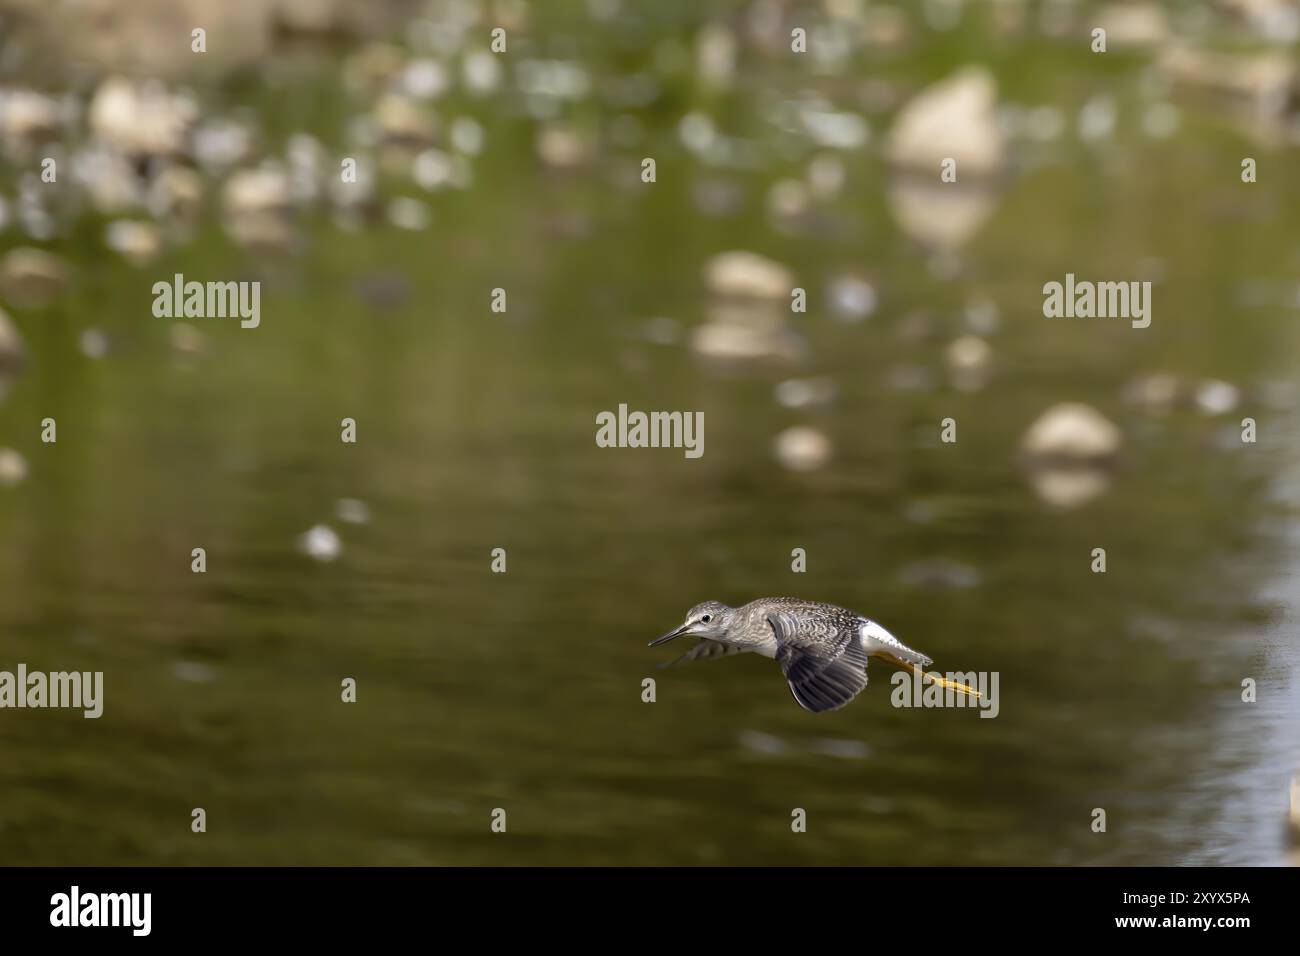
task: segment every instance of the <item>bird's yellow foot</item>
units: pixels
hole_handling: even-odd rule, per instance
[[[945,678],[936,672],[925,672],[923,668],[910,662],[896,661],[904,667],[920,675],[922,679],[951,690],[980,700],[982,696],[979,691],[969,685]]]

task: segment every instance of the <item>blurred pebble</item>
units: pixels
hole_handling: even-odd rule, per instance
[[[1065,402],[1052,406],[1033,422],[1022,438],[1021,449],[1030,462],[1037,464],[1063,463],[1068,464],[1104,462],[1114,457],[1121,448],[1123,437],[1119,428],[1090,406],[1075,402]]]
[[[426,100],[434,99],[442,95],[450,86],[446,70],[439,60],[428,58],[414,60],[406,64],[400,75],[399,83],[402,92],[415,99]]]
[[[1153,372],[1139,375],[1126,385],[1123,396],[1126,401],[1149,413],[1164,414],[1172,410],[1179,398],[1180,386],[1178,378],[1174,374],[1163,372]]]
[[[502,80],[502,69],[497,55],[485,50],[476,50],[466,54],[462,61],[462,77],[466,90],[472,94],[482,96],[489,94],[497,90]]]
[[[381,145],[414,149],[423,148],[433,144],[437,135],[435,121],[425,107],[409,97],[398,94],[386,94],[376,103],[371,117]]]
[[[849,275],[839,277],[831,281],[828,291],[828,305],[833,316],[843,321],[854,322],[863,320],[871,316],[876,310],[878,303],[878,296],[874,285],[864,278]]]
[[[42,146],[58,137],[62,123],[62,110],[59,103],[55,98],[29,90],[7,90],[0,93],[0,139],[4,144],[7,153],[12,156],[21,156],[26,152]]]
[[[1098,10],[1095,15],[1097,23],[1105,25],[1108,47],[1122,48],[1155,46],[1166,42],[1169,37],[1169,26],[1167,16],[1157,3],[1139,2],[1111,3]]]
[[[1001,322],[1000,310],[992,299],[986,298],[977,298],[967,303],[964,313],[965,326],[973,333],[986,336],[994,333],[1000,328]]]
[[[1111,481],[1109,475],[1099,468],[1087,467],[1049,467],[1029,472],[1029,483],[1040,499],[1056,508],[1067,510],[1079,507],[1103,493],[1109,488]]]
[[[809,379],[789,379],[778,384],[775,389],[775,398],[782,407],[793,409],[801,409],[826,405],[833,401],[836,391],[834,383],[829,378],[811,378]]]
[[[321,562],[327,562],[335,560],[341,552],[341,542],[336,532],[327,525],[318,524],[299,537],[298,542],[299,550],[310,557]]]
[[[484,142],[484,136],[481,124],[476,120],[470,117],[459,117],[452,124],[450,128],[450,141],[453,148],[459,152],[471,156],[477,156],[482,150]]]
[[[215,119],[205,123],[196,130],[193,137],[193,150],[196,161],[209,173],[218,174],[249,159],[254,151],[255,137],[251,126],[245,122],[229,119]]]
[[[707,114],[698,111],[686,113],[678,123],[678,135],[684,147],[689,151],[697,155],[703,155],[709,151],[716,141],[716,131],[712,120]]]
[[[1029,110],[1024,116],[1023,132],[1031,139],[1038,142],[1051,142],[1060,138],[1066,128],[1066,121],[1063,114],[1059,109],[1049,106],[1040,106]]]
[[[726,361],[755,361],[770,360],[782,362],[795,362],[804,355],[804,345],[796,335],[780,329],[761,329],[733,323],[709,322],[694,329],[691,341],[692,351],[702,358]]]
[[[1167,139],[1177,132],[1180,122],[1180,111],[1171,103],[1155,103],[1148,107],[1142,117],[1142,128],[1145,134],[1154,139]]]
[[[158,229],[153,223],[141,221],[119,220],[107,224],[105,239],[107,247],[123,256],[128,262],[135,266],[142,266],[147,264],[157,256],[162,246],[161,235]]]
[[[968,589],[978,586],[982,581],[982,576],[978,570],[970,565],[943,558],[937,558],[910,563],[899,570],[899,580],[906,586],[930,590],[949,590]]]
[[[412,177],[418,185],[427,190],[432,191],[442,188],[451,184],[454,172],[453,160],[450,154],[437,148],[430,148],[419,153],[412,162]]]
[[[1240,392],[1237,387],[1227,382],[1216,380],[1208,380],[1198,385],[1195,394],[1195,402],[1198,410],[1207,415],[1216,415],[1227,414],[1236,408],[1240,399]]]
[[[817,470],[825,466],[832,457],[832,445],[828,437],[820,431],[809,426],[795,426],[779,432],[774,441],[774,452],[777,459],[788,470],[804,472]]]
[[[102,82],[92,97],[87,111],[90,128],[95,137],[125,155],[135,157],[146,157],[179,155],[184,152],[189,131],[198,115],[198,106],[188,95],[171,93],[157,80],[136,81],[122,77],[109,77]]]
[[[44,250],[32,247],[19,247],[8,252],[0,263],[0,294],[7,302],[19,307],[32,308],[42,308],[48,306],[67,288],[69,281],[69,271],[62,259]]]
[[[968,335],[960,338],[951,343],[945,353],[950,380],[954,388],[963,391],[972,392],[983,388],[990,378],[993,364],[993,352],[989,344],[979,337]]]
[[[7,448],[0,448],[0,487],[10,487],[19,484],[26,478],[28,470],[26,462],[23,456],[15,450]]]
[[[739,742],[742,747],[753,752],[769,755],[776,755],[788,752],[791,748],[780,738],[754,730],[743,730],[739,736]]]
[[[101,330],[90,328],[82,331],[79,337],[79,347],[82,354],[89,358],[97,360],[105,357],[109,350],[109,342],[107,336]]]
[[[869,137],[869,128],[865,119],[856,113],[831,110],[820,104],[802,104],[799,109],[799,119],[812,141],[819,146],[849,151],[862,149]]]
[[[1067,509],[1078,507],[1104,492],[1111,485],[1107,468],[1115,459],[1123,444],[1123,435],[1119,428],[1090,406],[1080,403],[1067,402],[1052,406],[1033,423],[1022,438],[1021,449],[1024,462],[1029,468],[1029,482],[1041,499],[1058,508]]]
[[[784,265],[749,251],[729,251],[713,256],[705,266],[705,283],[709,292],[715,295],[760,299],[789,299],[796,282],[792,274]]]
[[[344,82],[353,91],[360,94],[374,95],[397,82],[405,63],[405,52],[399,47],[391,43],[371,42],[355,52],[344,62],[343,71]]]
[[[906,235],[933,252],[926,264],[939,281],[952,281],[961,275],[962,262],[953,253],[969,241],[984,225],[997,209],[998,195],[991,189],[975,185],[956,188],[954,184],[943,184],[913,176],[894,176],[888,182],[886,196],[891,214]]]
[[[173,676],[180,681],[188,683],[210,683],[217,678],[217,670],[212,666],[203,662],[191,661],[175,661],[171,668]]]
[[[351,498],[341,498],[336,503],[335,510],[337,518],[344,523],[361,525],[369,523],[370,513],[368,505],[362,500]]]
[[[292,245],[294,237],[291,221],[292,206],[288,176],[281,167],[268,163],[258,168],[235,171],[227,181],[222,193],[223,221],[228,232],[236,242],[242,245],[283,249]]]
[[[399,228],[411,231],[421,231],[428,228],[431,221],[431,214],[427,205],[416,199],[405,197],[396,197],[389,202],[387,208],[387,214],[389,222]]]
[[[201,354],[206,348],[206,340],[203,334],[193,325],[183,322],[172,322],[169,327],[169,337],[171,348],[177,353],[184,356],[195,356]]]
[[[838,156],[831,154],[819,154],[810,162],[807,173],[808,184],[814,196],[822,200],[832,199],[842,191],[846,178],[844,165]]]
[[[594,150],[590,143],[568,126],[556,124],[549,124],[542,127],[537,134],[536,147],[539,159],[547,166],[554,169],[565,170],[580,168],[590,163],[594,157]]]
[[[782,179],[775,182],[768,190],[766,200],[767,211],[775,225],[788,225],[808,215],[811,210],[811,198],[809,188],[803,181],[795,179]]]
[[[1288,411],[1300,402],[1300,387],[1294,382],[1278,381],[1261,382],[1256,389],[1259,400],[1266,406],[1276,411]]]
[[[715,21],[702,27],[696,37],[696,66],[702,82],[719,89],[729,86],[734,76],[738,44],[734,33],[730,27]]]
[[[1110,139],[1113,135],[1116,121],[1116,107],[1114,97],[1106,94],[1096,94],[1089,99],[1080,110],[1077,123],[1079,137],[1088,142],[1096,142]]]
[[[170,165],[155,177],[149,188],[146,201],[149,211],[154,217],[187,226],[195,226],[201,208],[204,189],[202,177],[195,170],[180,166]]]
[[[975,179],[997,175],[1006,161],[1004,137],[996,115],[997,90],[993,75],[984,67],[968,66],[919,92],[900,109],[887,136],[884,153],[893,165],[909,168],[928,178],[937,179],[941,161],[949,156],[958,160],[958,177]]]

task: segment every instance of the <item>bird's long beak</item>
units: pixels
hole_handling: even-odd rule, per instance
[[[650,642],[648,646],[653,647],[663,644],[685,633],[688,628],[689,624],[684,624],[677,628]]]

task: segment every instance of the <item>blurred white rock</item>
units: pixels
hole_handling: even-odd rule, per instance
[[[319,524],[314,526],[298,538],[299,551],[320,562],[327,562],[335,560],[341,553],[341,540],[335,531],[327,525]]]
[[[85,357],[97,360],[104,358],[109,353],[109,339],[101,329],[89,328],[82,331],[79,337],[79,349]]]
[[[795,286],[794,277],[790,270],[778,262],[748,251],[730,251],[714,255],[705,266],[705,281],[708,291],[715,295],[759,299],[789,299]]]
[[[185,151],[190,130],[198,116],[198,105],[190,96],[172,92],[156,80],[138,81],[115,75],[103,81],[97,89],[89,105],[88,116],[91,132],[96,138],[122,153],[131,156],[164,156],[179,155]]]
[[[774,394],[779,405],[790,409],[802,409],[830,404],[835,399],[836,391],[834,383],[827,377],[803,379],[790,379],[783,381],[776,386]]]
[[[824,433],[810,426],[795,426],[779,432],[774,441],[774,455],[783,467],[793,471],[805,472],[817,470],[825,466],[831,459],[833,452],[832,443]]]
[[[1181,388],[1178,377],[1172,373],[1162,372],[1149,372],[1136,377],[1124,388],[1124,400],[1150,414],[1166,414],[1174,408],[1179,399]]]
[[[1054,507],[1068,509],[1079,507],[1106,491],[1111,482],[1110,469],[1123,446],[1123,434],[1119,428],[1090,406],[1075,402],[1066,402],[1052,406],[1029,427],[1021,442],[1022,461],[1026,465],[1030,483],[1039,497]]]
[[[932,249],[947,252],[958,250],[977,234],[997,209],[998,196],[991,188],[938,183],[936,171],[935,182],[923,181],[914,176],[893,176],[887,185],[887,198],[891,212],[899,226],[908,237]]]
[[[1089,405],[1076,402],[1064,402],[1053,406],[1036,419],[1023,436],[1021,448],[1026,457],[1033,463],[1091,463],[1104,462],[1116,456],[1123,445],[1123,435],[1118,427]]]
[[[951,384],[960,391],[974,392],[984,387],[991,377],[993,362],[993,350],[983,338],[967,334],[955,340],[946,349],[945,356]]]
[[[20,483],[26,478],[28,470],[26,462],[22,455],[15,450],[7,448],[0,448],[0,487],[11,487]]]
[[[1134,48],[1160,46],[1169,39],[1169,22],[1165,11],[1155,2],[1110,3],[1090,14],[1090,22],[1106,30],[1107,48]]]
[[[1208,380],[1199,384],[1195,393],[1195,402],[1198,410],[1207,415],[1220,415],[1229,413],[1236,408],[1240,400],[1240,390],[1230,383],[1218,380]]]
[[[21,308],[41,308],[49,305],[67,289],[70,279],[70,269],[61,258],[45,250],[33,247],[19,247],[9,251],[0,262],[0,295],[5,301]]]
[[[875,286],[866,278],[856,275],[842,275],[831,280],[827,292],[827,303],[832,315],[842,321],[855,322],[868,318],[876,311],[878,304],[878,296]]]
[[[997,88],[992,74],[984,67],[968,66],[919,92],[900,109],[886,138],[885,155],[890,162],[938,182],[941,161],[950,157],[957,161],[958,181],[995,176],[1002,171],[1006,160],[1005,140],[997,115]]]
[[[368,523],[370,515],[369,507],[364,501],[353,498],[342,498],[337,501],[335,509],[337,518],[344,523],[362,525]]]
[[[134,220],[118,220],[108,224],[105,231],[105,243],[109,249],[121,255],[131,264],[138,267],[147,264],[157,257],[162,247],[161,235],[156,225],[151,222]]]

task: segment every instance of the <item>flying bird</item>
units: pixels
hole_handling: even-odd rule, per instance
[[[649,643],[652,648],[683,636],[699,637],[701,642],[671,664],[753,652],[777,661],[799,706],[816,713],[836,710],[846,705],[866,687],[868,658],[880,657],[946,688],[977,698],[981,695],[968,685],[923,672],[932,662],[929,657],[903,644],[883,627],[860,614],[832,604],[784,597],[758,599],[735,609],[717,601],[705,601],[690,609],[682,625]]]

